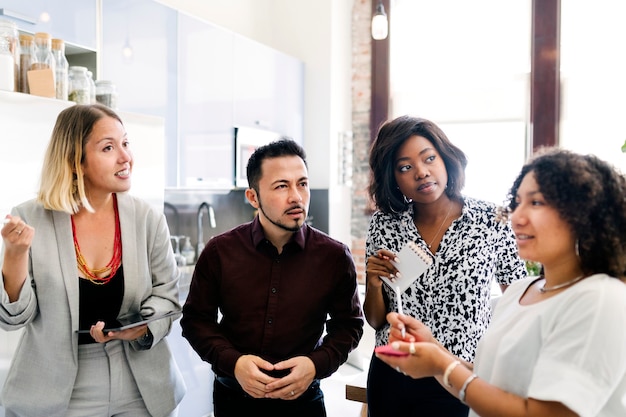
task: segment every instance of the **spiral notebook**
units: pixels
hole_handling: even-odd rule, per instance
[[[392,282],[389,278],[381,276],[381,279],[391,288],[395,290],[398,289],[403,292],[420,276],[433,264],[433,257],[428,251],[412,241],[407,243],[397,255],[398,262],[391,261],[400,273],[401,277],[397,278]]]

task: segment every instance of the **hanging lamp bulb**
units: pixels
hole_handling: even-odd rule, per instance
[[[372,19],[371,29],[372,39],[379,40],[386,39],[388,35],[388,21],[382,1],[383,0],[379,0],[375,13]]]

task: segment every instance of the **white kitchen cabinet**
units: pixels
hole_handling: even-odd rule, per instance
[[[179,13],[179,66],[178,70],[179,88],[179,162],[178,167],[179,185],[183,187],[219,189],[233,189],[234,177],[233,97],[233,34],[220,28],[187,15]]]
[[[301,61],[254,41],[241,36],[234,36],[234,122],[236,126],[254,127],[280,133],[291,137],[302,144],[303,126],[303,105],[304,67]]]
[[[101,74],[98,78],[111,80],[116,84],[119,95],[118,104],[121,110],[150,114],[165,118],[166,132],[166,186],[172,188],[215,190],[228,190],[235,187],[235,160],[234,127],[252,127],[289,136],[299,142],[303,142],[303,111],[304,67],[301,61],[259,43],[237,35],[232,32],[179,12],[153,0],[107,0],[102,2],[102,25]],[[131,56],[125,56],[123,51],[133,51]]]
[[[178,158],[177,93],[177,67],[178,59],[176,34],[177,22],[177,12],[152,0],[107,0],[102,2],[102,47],[100,52],[101,72],[98,78],[104,80],[111,80],[116,86],[118,94],[118,106],[119,110],[162,117],[165,121],[166,142],[165,147],[166,163],[165,178],[168,185],[177,184],[176,162]]]
[[[30,33],[41,32],[50,33],[53,38],[59,38],[74,46],[94,51],[97,49],[97,0],[1,0],[0,5],[0,18],[7,18],[16,22],[19,30]]]

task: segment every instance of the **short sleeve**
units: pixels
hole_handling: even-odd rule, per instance
[[[626,371],[626,294],[626,287],[616,279],[606,277],[601,281],[578,284],[590,288],[576,293],[575,302],[565,302],[559,312],[544,327],[544,344],[534,370],[527,397],[540,400],[561,402],[582,417],[589,416],[597,416],[619,384],[623,384]]]

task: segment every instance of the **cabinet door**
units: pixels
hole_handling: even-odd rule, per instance
[[[277,75],[275,89],[272,106],[275,110],[275,123],[277,131],[292,138],[298,143],[303,144],[304,92],[304,66],[303,62],[295,58],[276,51],[274,57],[276,63],[275,68]]]
[[[234,187],[234,161],[233,98],[233,33],[181,13],[179,17],[179,165],[179,186],[195,188],[230,189]]]
[[[236,126],[261,128],[273,131],[278,131],[275,121],[276,115],[276,110],[273,105],[274,101],[275,86],[280,82],[275,66],[274,52],[271,48],[241,36],[234,36],[234,121]]]
[[[102,26],[101,73],[98,78],[112,81],[116,86],[118,94],[118,110],[157,116],[165,119],[166,185],[177,186],[176,162],[177,158],[177,65],[178,60],[176,38],[177,12],[152,0],[103,0]]]
[[[297,59],[251,40],[236,35],[234,42],[234,121],[236,126],[254,127],[280,133],[291,137],[302,144],[303,128],[304,64]]]
[[[4,0],[0,5],[2,12],[2,18],[8,18],[16,22],[20,30],[31,33],[40,32],[50,33],[53,38],[59,38],[71,45],[94,51],[97,49],[96,33],[97,23],[97,0]]]

